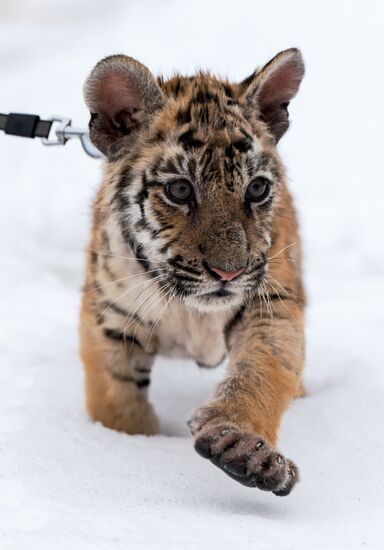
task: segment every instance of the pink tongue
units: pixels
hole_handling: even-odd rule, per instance
[[[245,268],[242,268],[236,271],[232,272],[227,272],[222,270],[218,268],[209,268],[220,276],[222,280],[227,281],[231,281],[243,272]]]

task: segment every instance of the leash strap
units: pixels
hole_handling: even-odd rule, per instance
[[[38,137],[41,138],[48,138],[53,121],[41,120],[39,116],[29,114],[11,113],[9,114],[0,114],[0,130],[4,130],[5,134],[23,137],[32,138]]]
[[[41,138],[43,145],[65,145],[68,140],[75,138],[79,139],[84,150],[87,154],[93,158],[98,158],[102,157],[101,153],[94,147],[89,138],[88,129],[73,127],[69,118],[58,116],[51,117],[47,120],[43,120],[37,115],[17,113],[10,113],[8,114],[0,114],[0,129],[6,134],[20,137],[33,138]]]

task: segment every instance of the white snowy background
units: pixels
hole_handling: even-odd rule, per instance
[[[292,127],[280,144],[300,216],[305,247],[305,264],[309,303],[307,318],[308,359],[305,377],[308,396],[293,403],[283,421],[279,448],[299,464],[302,481],[287,499],[239,486],[195,453],[184,424],[189,412],[207,398],[224,371],[202,372],[191,362],[158,360],[150,393],[160,416],[163,435],[151,438],[125,436],[88,421],[84,407],[82,370],[77,351],[77,320],[86,241],[90,224],[90,205],[100,178],[100,162],[87,157],[75,141],[62,148],[46,148],[36,141],[0,136],[0,550],[59,549],[103,550],[126,549],[271,549],[275,550],[383,548],[384,530],[384,314],[383,125],[384,121],[383,30],[384,9],[381,1],[246,1],[0,0],[0,111],[71,115],[76,125],[86,125],[88,117],[82,98],[82,83],[97,59],[120,51],[138,58],[155,72],[171,75],[174,70],[190,73],[200,66],[240,80],[283,48],[301,47],[308,68],[300,93],[291,106]]]

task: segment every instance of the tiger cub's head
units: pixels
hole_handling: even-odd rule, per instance
[[[121,236],[152,276],[156,275],[165,288],[171,289],[190,305],[204,311],[230,307],[244,302],[249,292],[254,292],[262,280],[271,243],[271,228],[276,207],[283,188],[283,169],[275,146],[289,126],[287,106],[297,92],[304,73],[304,67],[300,51],[291,49],[280,53],[267,64],[240,83],[231,83],[203,72],[191,77],[176,76],[168,80],[156,79],[148,69],[136,60],[123,55],[111,56],[99,62],[92,71],[85,85],[85,99],[91,113],[90,128],[91,140],[106,157],[109,166],[111,193],[111,215],[116,215]]]

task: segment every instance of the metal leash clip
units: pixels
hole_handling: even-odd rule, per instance
[[[102,154],[98,150],[91,142],[89,136],[87,129],[75,127],[71,126],[71,119],[65,117],[53,116],[46,119],[53,122],[48,137],[42,138],[42,143],[47,146],[58,145],[65,145],[68,140],[75,138],[79,139],[84,150],[88,155],[94,158],[101,158]],[[51,137],[52,133],[54,137]]]

